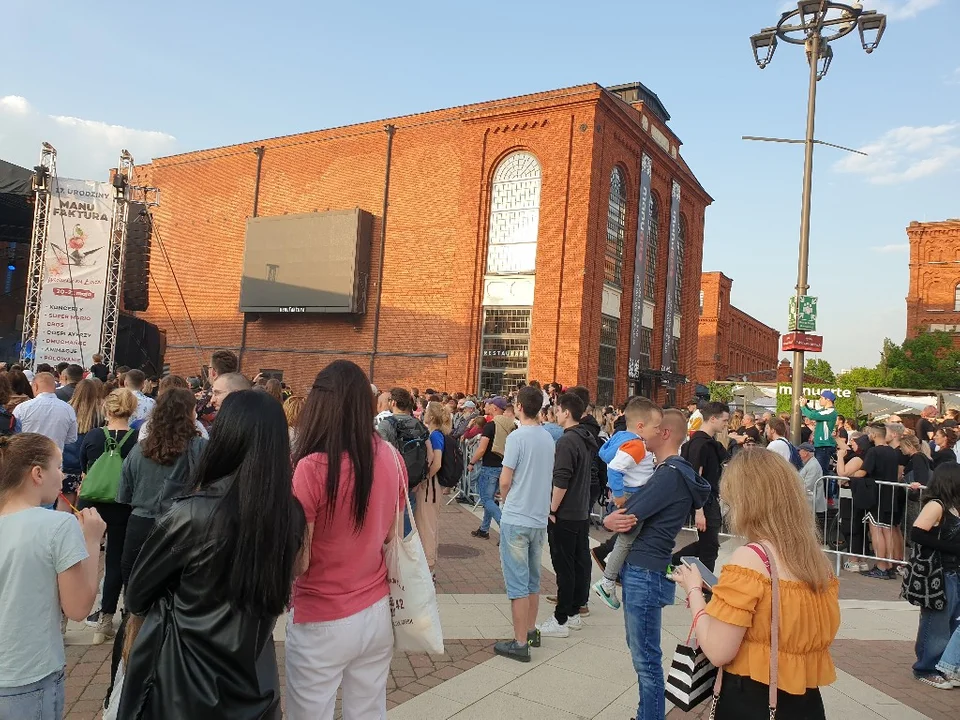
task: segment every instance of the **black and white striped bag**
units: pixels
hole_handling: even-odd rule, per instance
[[[689,711],[710,696],[717,673],[717,668],[712,665],[695,640],[692,645],[690,639],[693,632],[693,627],[686,643],[677,646],[666,682],[665,695],[668,700],[685,712]]]

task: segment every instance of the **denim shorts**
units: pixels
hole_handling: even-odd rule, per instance
[[[501,564],[508,598],[512,600],[539,593],[540,587],[542,550],[546,539],[546,528],[532,528],[502,523],[500,527],[500,550]]]
[[[61,669],[34,683],[22,687],[0,688],[0,720],[62,720],[65,702],[65,671]]]

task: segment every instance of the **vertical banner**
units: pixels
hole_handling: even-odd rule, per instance
[[[88,368],[92,362],[92,355],[99,352],[104,306],[113,196],[111,183],[55,178],[52,184],[38,323],[35,344],[35,363],[75,363]]]
[[[641,157],[641,164],[638,217],[631,318],[631,337],[628,367],[628,380],[635,381],[640,379],[640,358],[642,354],[641,336],[644,302],[644,293],[646,273],[646,249],[650,225],[652,162],[650,157],[644,153]]]
[[[681,309],[676,307],[676,287],[678,267],[679,239],[680,184],[675,179],[672,184],[668,259],[667,270],[667,280],[665,304],[665,315],[663,331],[663,344],[661,364],[661,371],[676,371],[671,362],[673,345],[676,341],[673,334],[674,318]]]

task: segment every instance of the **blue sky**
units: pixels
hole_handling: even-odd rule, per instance
[[[774,22],[789,4],[778,0],[641,0],[587,4],[560,0],[500,4],[459,2],[263,2],[208,0],[154,2],[138,17],[135,5],[97,13],[98,2],[79,12],[75,3],[50,0],[42,3],[16,3],[5,9],[5,56],[10,60],[0,78],[0,158],[28,166],[35,164],[41,139],[59,149],[59,172],[65,176],[100,178],[124,146],[141,162],[157,156],[592,82],[609,85],[639,80],[657,92],[673,117],[671,126],[685,144],[681,152],[716,202],[707,212],[703,270],[721,270],[734,279],[733,303],[768,324],[782,329],[795,282],[803,147],[741,141],[741,135],[803,137],[807,71],[802,50],[781,44],[772,64],[762,73],[754,64],[747,37]],[[817,138],[870,151],[862,160],[830,148],[816,149],[810,274],[811,294],[818,296],[825,357],[837,368],[876,363],[884,336],[903,340],[908,276],[905,226],[910,222],[960,216],[960,60],[955,40],[960,29],[960,0],[867,0],[865,8],[885,10],[891,18],[879,50],[867,57],[854,34],[836,42],[833,66],[819,86]]]

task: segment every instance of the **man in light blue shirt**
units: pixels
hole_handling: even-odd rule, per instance
[[[125,376],[124,383],[125,387],[131,391],[137,399],[138,403],[137,407],[129,421],[131,426],[139,429],[149,417],[156,403],[153,399],[145,395],[142,391],[146,378],[145,374],[140,370],[134,369],[127,372]]]
[[[13,411],[17,432],[31,432],[45,435],[56,443],[61,452],[66,444],[74,442],[77,438],[77,418],[73,407],[56,396],[56,382],[52,374],[43,372],[35,376],[32,385],[35,397],[16,406]]]
[[[530,662],[530,647],[540,647],[540,638],[536,623],[539,606],[541,555],[545,540],[552,492],[555,445],[551,435],[539,424],[538,417],[542,404],[542,394],[537,388],[526,386],[519,391],[516,406],[519,410],[520,427],[507,436],[503,459],[503,467],[499,482],[503,506],[500,524],[500,555],[507,593],[511,601],[515,639],[496,643],[495,653],[522,662]]]

